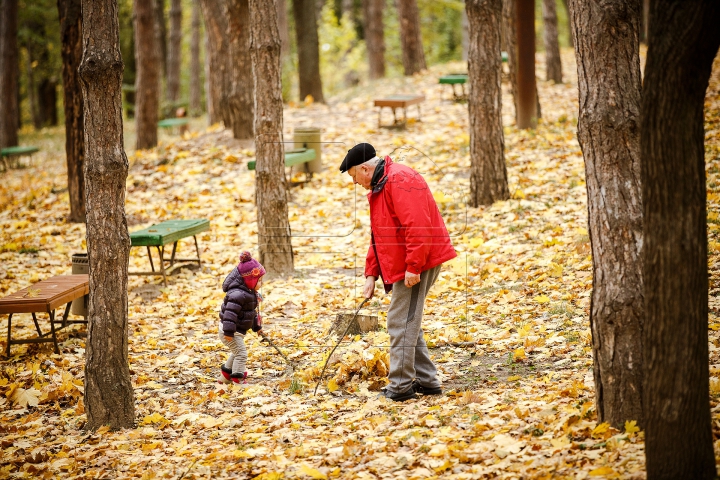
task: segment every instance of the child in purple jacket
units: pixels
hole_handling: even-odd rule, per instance
[[[263,266],[251,256],[250,252],[244,251],[240,256],[240,263],[229,274],[223,283],[222,289],[226,294],[221,307],[219,334],[220,340],[227,346],[231,353],[225,364],[221,368],[220,383],[247,383],[247,373],[246,368],[247,354],[244,339],[245,333],[251,329],[255,332],[260,332],[262,328],[262,319],[256,308],[262,299],[257,290],[262,284],[261,278],[266,272]]]

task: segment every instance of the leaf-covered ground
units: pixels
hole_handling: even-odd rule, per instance
[[[221,283],[244,248],[257,252],[253,174],[244,165],[253,158],[253,147],[232,140],[228,132],[195,124],[195,132],[182,138],[165,135],[158,150],[130,154],[126,209],[131,232],[167,218],[208,218],[212,229],[199,237],[203,266],[176,268],[166,289],[159,278],[129,277],[129,356],[136,403],[137,429],[86,433],[83,401],[84,327],[75,325],[60,332],[62,355],[54,355],[49,344],[14,346],[0,376],[1,478],[461,478],[645,478],[642,433],[631,421],[621,431],[596,422],[588,309],[592,278],[583,161],[576,137],[577,95],[574,59],[569,51],[563,56],[567,84],[539,83],[543,119],[536,131],[514,129],[510,96],[503,96],[506,156],[512,199],[483,209],[465,206],[469,161],[466,105],[449,102],[450,92],[436,83],[438,74],[459,70],[462,65],[444,65],[416,78],[390,79],[343,93],[328,105],[291,105],[285,111],[285,134],[288,141],[295,126],[321,126],[325,171],[289,193],[296,273],[292,278],[267,281],[263,289],[266,332],[298,367],[294,374],[268,344],[248,333],[250,384],[229,388],[215,382],[226,352],[217,337]],[[369,238],[369,216],[364,193],[336,170],[346,149],[362,140],[425,174],[444,216],[460,257],[445,267],[426,304],[424,331],[445,386],[445,395],[397,404],[376,398],[388,366],[388,336],[383,327],[389,296],[378,295],[364,313],[380,316],[381,331],[345,340],[332,359],[316,396],[312,394],[322,366],[338,335],[327,333],[338,314],[352,312],[359,301],[364,258]],[[0,189],[0,294],[4,295],[52,275],[70,273],[70,255],[84,250],[85,226],[65,223],[69,211],[61,130],[24,135],[23,140],[43,147],[30,166],[3,173]],[[720,319],[720,284],[720,65],[717,61],[707,101],[707,144],[711,283],[710,356],[714,432],[720,434]],[[425,93],[421,122],[411,121],[405,131],[378,129],[371,99],[400,91]],[[21,314],[13,319],[15,336],[30,337],[34,331],[31,318]],[[130,269],[145,270],[149,264],[143,249],[131,251]],[[180,252],[193,253],[192,242],[183,242]],[[0,331],[6,332],[8,316],[2,316]]]

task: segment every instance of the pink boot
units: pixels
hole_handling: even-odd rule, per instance
[[[238,384],[247,384],[247,371],[241,374],[239,373],[234,373],[230,375],[231,379],[232,382]]]
[[[228,384],[232,383],[231,376],[232,371],[224,366],[221,366],[221,374],[219,378],[218,379],[218,383],[223,384]]]

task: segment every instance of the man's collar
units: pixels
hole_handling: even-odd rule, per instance
[[[376,166],[370,184],[371,188],[374,188],[382,178],[385,172],[385,160],[381,159]]]

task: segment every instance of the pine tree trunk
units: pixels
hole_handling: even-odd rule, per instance
[[[503,31],[505,46],[508,56],[509,84],[512,97],[516,124],[517,124],[517,47],[516,33],[515,12],[515,0],[503,0]]]
[[[538,103],[535,70],[535,29],[534,16],[535,12],[533,0],[517,0],[515,13],[517,41],[517,98],[516,102],[517,110],[517,125],[519,129],[536,128],[538,116]]]
[[[397,0],[397,6],[400,25],[400,33],[402,48],[402,58],[405,76],[410,76],[427,68],[425,60],[424,51],[421,38],[419,12],[416,0]]]
[[[227,0],[228,14],[228,33],[227,31],[230,71],[230,80],[231,90],[228,99],[231,118],[231,123],[234,139],[253,139],[254,105],[254,91],[252,71],[250,53],[250,25],[248,0]]]
[[[720,44],[720,3],[715,1],[693,2],[653,0],[650,9],[648,49],[642,95],[640,128],[644,225],[644,263],[646,321],[643,331],[644,366],[645,446],[647,479],[715,479],[716,471],[709,399],[708,304],[708,268],[704,123],[703,109],[713,61]]]
[[[190,95],[189,108],[191,116],[198,115],[202,110],[201,102],[200,61],[200,11],[199,0],[193,0],[192,4],[191,25],[191,42],[190,51],[191,55],[190,62]]]
[[[159,70],[160,61],[155,36],[155,21],[151,2],[144,0],[134,0],[135,54],[137,71],[136,76],[136,98],[135,109],[137,138],[136,149],[147,149],[157,147],[157,128],[159,105],[159,89],[160,85]]]
[[[170,104],[174,104],[178,101],[180,86],[180,70],[182,51],[182,4],[181,0],[171,0],[170,15],[170,39],[168,48],[167,69],[167,98]]]
[[[167,25],[165,17],[165,0],[144,0],[152,3],[155,26],[154,29],[154,33],[156,40],[159,58],[162,68],[162,75],[163,79],[167,80],[168,71],[167,68],[168,63],[167,32]]]
[[[590,317],[593,340],[593,356],[597,411],[600,420],[621,429],[627,420],[643,421],[642,382],[643,281],[641,258],[643,245],[639,131],[641,90],[639,52],[639,1],[612,0],[601,4],[571,0],[571,23],[575,38],[580,108],[578,126],[578,137],[583,153],[586,171],[589,221],[593,263],[593,284]]]
[[[369,79],[376,79],[385,77],[385,50],[383,16],[384,0],[363,0],[364,30],[369,63]]]
[[[43,78],[38,87],[38,98],[40,122],[42,127],[52,126],[56,126],[58,122],[57,107],[57,83],[55,80],[48,78]]]
[[[82,24],[93,26],[82,30],[84,50],[79,72],[83,88],[85,129],[86,160],[84,165],[86,182],[87,228],[86,239],[89,258],[89,277],[88,328],[85,356],[85,402],[87,417],[86,429],[94,430],[106,424],[112,429],[131,428],[134,424],[134,395],[130,377],[128,358],[128,299],[127,290],[130,241],[124,207],[128,161],[123,149],[123,134],[121,88],[123,64],[119,47],[118,0],[82,0]]]
[[[223,122],[228,129],[231,125],[227,97],[230,93],[229,72],[227,28],[227,6],[225,1],[211,0],[201,0],[201,4],[207,38],[207,46],[206,51],[208,66],[206,70],[208,87],[206,94],[208,98],[208,110],[209,120],[211,124]]]
[[[546,58],[546,80],[558,83],[562,83],[562,68],[558,38],[558,22],[556,8],[556,0],[543,0],[544,39]]]
[[[18,145],[19,113],[18,99],[19,95],[19,66],[17,37],[18,23],[18,0],[1,0],[0,5],[0,103],[2,107],[0,111],[0,148]]]
[[[251,48],[252,65],[255,91],[256,181],[256,194],[259,258],[271,275],[280,275],[293,273],[294,265],[288,214],[283,142],[283,109],[281,85],[280,52],[280,41],[277,26],[277,13],[275,3],[264,0],[250,0]]]
[[[82,56],[82,23],[81,0],[58,0],[63,67],[62,66],[66,141],[65,143],[70,211],[68,221],[82,223],[86,222],[85,199],[84,158],[84,143],[83,132],[84,128],[82,87],[79,76],[78,70]]]
[[[305,99],[307,95],[311,95],[316,102],[324,103],[321,78],[315,2],[314,0],[293,0],[293,6],[298,54],[299,88],[300,100]]]
[[[509,199],[509,192],[504,155],[504,146],[501,107],[501,79],[502,63],[500,47],[502,7],[502,0],[466,0],[466,7],[469,29],[469,41],[468,64],[469,83],[468,108],[469,112],[471,169],[470,176],[470,206],[491,205],[495,201]]]

